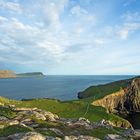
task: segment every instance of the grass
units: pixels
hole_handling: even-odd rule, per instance
[[[127,79],[129,80],[123,80],[110,83],[104,85],[92,86],[88,88],[82,92],[79,92],[79,97],[83,99],[84,98],[88,98],[89,102],[91,99],[92,101],[95,100],[102,98],[107,95],[111,94],[118,91],[123,88],[126,88],[129,83],[129,81],[132,79]]]
[[[8,136],[12,134],[23,132],[27,132],[30,131],[30,130],[24,127],[18,126],[19,125],[14,125],[12,126],[8,126],[2,129],[0,129],[0,137],[4,137]]]
[[[11,109],[7,107],[7,108],[0,106],[0,116],[3,116],[10,119],[15,117],[16,116],[16,112],[12,111]]]
[[[105,108],[101,107],[94,106],[89,104],[87,101],[83,100],[79,100],[64,102],[58,100],[50,99],[36,99],[24,101],[20,101],[12,100],[5,99],[2,101],[5,101],[5,104],[10,104],[11,101],[11,104],[15,104],[15,106],[20,107],[27,107],[32,108],[36,107],[43,110],[49,111],[58,115],[61,117],[66,118],[77,118],[84,117],[88,119],[92,122],[95,122],[103,120],[101,119],[109,120],[116,123],[117,122],[122,123],[122,122],[127,124],[129,123],[125,120],[115,115],[107,113]],[[88,111],[87,110],[87,106],[89,106]]]
[[[12,104],[13,104],[17,107],[27,107],[32,108],[36,107],[43,110],[49,111],[58,115],[61,117],[66,118],[75,118],[84,117],[88,119],[92,122],[95,122],[103,120],[101,119],[109,120],[113,122],[122,123],[126,123],[127,125],[127,121],[117,116],[112,114],[108,114],[104,108],[90,105],[89,104],[88,102],[83,100],[68,101],[63,102],[58,100],[50,99],[36,99],[24,101],[9,100],[5,98],[3,98],[5,100],[2,100],[2,97],[0,99],[4,102],[3,103],[7,105]],[[101,128],[95,129],[88,131],[82,128],[78,128],[74,131],[78,131],[80,134],[84,135],[88,135],[100,138],[103,138],[106,134],[111,133],[118,133],[121,129],[116,130],[113,128],[114,129]],[[66,135],[70,134],[70,133],[73,129],[64,126],[64,125],[57,123],[50,122],[46,122],[39,120],[34,119],[34,116],[30,116],[32,119],[38,123],[40,128],[52,128],[50,127],[57,128],[63,130]],[[30,131],[29,129],[17,126],[7,126],[3,129],[0,129],[0,137],[4,136],[8,136],[8,135],[20,132],[25,132]],[[9,108],[3,108],[1,112],[0,110],[1,115],[8,117],[13,117],[15,114],[16,113]],[[51,131],[44,131],[34,130],[43,134],[44,134],[52,136],[58,136]],[[88,110],[86,114],[85,113],[87,109],[87,106],[89,106]]]

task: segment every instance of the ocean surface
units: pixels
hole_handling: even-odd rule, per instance
[[[125,79],[133,77],[134,76],[97,76],[93,75],[89,76],[55,76],[47,75],[49,76],[39,77],[28,77],[8,79],[0,79],[0,96],[9,97],[7,98],[15,99],[19,99],[40,98],[54,98],[62,100],[68,100],[77,99],[77,93],[80,91],[82,91],[90,86],[95,85],[103,84],[118,80]]]

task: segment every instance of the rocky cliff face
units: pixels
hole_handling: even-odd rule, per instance
[[[128,112],[126,113],[140,112],[140,78],[135,78],[137,79],[133,79],[125,89],[122,89],[119,91],[106,96],[104,98],[94,101],[92,104],[96,106],[100,106],[104,107],[110,112],[116,112],[116,111],[120,113],[125,112],[125,113]]]
[[[0,70],[0,78],[12,78],[16,77],[16,75],[13,71],[7,70]]]
[[[125,107],[127,111],[132,112],[140,112],[140,78],[136,79],[135,79],[131,82],[130,87],[129,85],[126,91],[125,98],[124,107]]]

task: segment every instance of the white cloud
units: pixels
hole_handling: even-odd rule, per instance
[[[0,2],[0,7],[4,9],[6,9],[17,12],[21,12],[22,10],[20,4],[15,2],[9,2],[2,0]]]
[[[118,32],[119,36],[123,39],[127,39],[127,38],[129,34],[130,33],[135,31],[139,29],[140,29],[140,23],[128,23],[124,24],[124,25],[120,31]]]
[[[87,14],[87,12],[84,8],[83,10],[79,5],[72,7],[71,12],[71,14],[73,14],[77,16],[80,16],[84,14]]]
[[[0,24],[5,23],[3,22],[8,21],[8,19],[2,16],[0,16]]]

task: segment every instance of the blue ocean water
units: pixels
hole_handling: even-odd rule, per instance
[[[108,83],[110,82],[133,77],[134,76],[97,76],[93,75],[73,76],[55,76],[47,75],[49,76],[39,77],[30,77],[7,79],[0,79],[0,96],[8,97],[9,98],[14,99],[18,99],[41,98],[54,98],[62,100],[68,100],[77,99],[77,93],[80,91],[82,91],[88,87],[94,85],[96,85]]]

